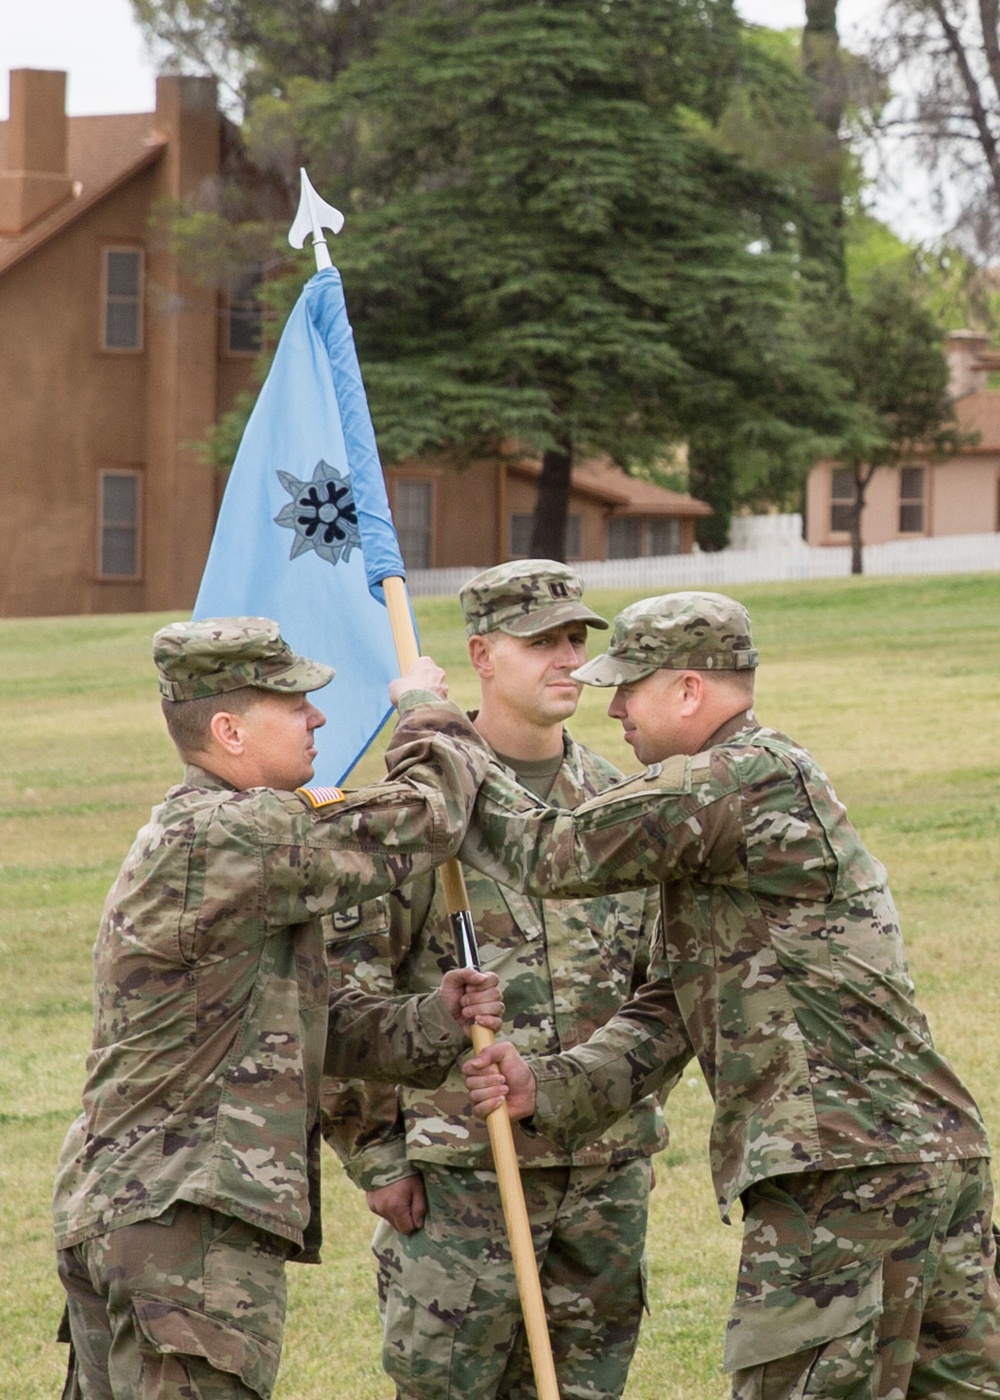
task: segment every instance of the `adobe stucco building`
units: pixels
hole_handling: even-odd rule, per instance
[[[945,461],[915,460],[900,468],[876,469],[867,490],[861,523],[863,544],[876,545],[899,539],[1000,532],[1000,390],[989,388],[989,373],[1000,369],[1000,353],[988,350],[988,336],[977,332],[955,331],[948,338],[949,387],[960,428],[978,439]],[[855,490],[852,475],[832,462],[821,462],[811,470],[806,487],[806,541],[812,545],[843,545],[849,541],[850,512]]]
[[[205,78],[160,77],[153,114],[66,117],[64,73],[24,69],[10,73],[10,118],[0,124],[0,616],[188,609],[194,601],[213,531],[222,484],[195,448],[242,388],[255,388],[256,342],[249,303],[185,277],[154,219],[158,207],[186,198],[212,208],[221,180],[234,165],[239,136],[217,111],[214,82]],[[466,566],[472,571],[528,552],[539,462],[515,457],[458,470],[426,459],[387,469],[388,491],[406,563],[411,568]],[[574,470],[569,509],[568,557],[596,559],[691,552],[696,520],[712,511],[694,498],[627,477],[606,463],[589,462]]]
[[[150,216],[158,203],[196,194],[210,201],[222,165],[225,131],[210,78],[160,77],[154,113],[66,118],[64,72],[17,70],[10,74],[10,117],[0,125],[0,381],[3,403],[0,439],[0,613],[6,616],[186,608],[195,594],[213,529],[217,492],[216,476],[192,448],[243,387],[251,387],[254,355],[232,337],[228,308],[217,292],[183,277],[172,254],[150,236]]]

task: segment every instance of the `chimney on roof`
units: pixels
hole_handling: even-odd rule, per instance
[[[982,363],[982,357],[989,343],[989,337],[985,334],[970,330],[955,330],[947,336],[946,355],[949,371],[949,396],[956,400],[970,393],[981,391],[987,387],[989,367]]]
[[[6,157],[0,173],[0,233],[17,234],[72,196],[72,183],[67,170],[68,124],[65,110],[66,72],[31,69],[17,69],[10,72],[10,113],[6,133]]]

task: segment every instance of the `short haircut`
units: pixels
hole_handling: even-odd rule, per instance
[[[204,751],[208,742],[212,717],[220,712],[243,715],[270,693],[258,687],[247,686],[220,693],[187,700],[173,701],[163,697],[161,704],[168,732],[182,758],[186,760]]]
[[[702,672],[703,675],[711,677],[711,682],[716,688],[725,690],[732,695],[734,699],[745,699],[748,705],[754,700],[755,677],[756,673],[754,668],[735,670],[715,670]]]

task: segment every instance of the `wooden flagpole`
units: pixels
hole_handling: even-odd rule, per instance
[[[499,1106],[486,1120],[539,1400],[560,1400],[538,1271],[509,1114],[505,1105]],[[327,227],[337,234],[344,225],[342,213],[320,199],[303,168],[301,172],[301,200],[288,238],[292,246],[301,248],[310,236],[318,269],[332,266],[323,230]],[[455,857],[438,868],[455,937],[457,957],[466,966],[479,967],[473,920],[461,864]],[[400,670],[405,672],[417,661],[419,653],[404,581],[398,577],[386,577],[382,582]],[[491,1031],[475,1024],[471,1032],[473,1047],[477,1053],[496,1039]]]
[[[560,1400],[536,1259],[514,1142],[511,1121],[505,1104],[492,1111],[486,1121],[506,1224],[539,1400]],[[459,951],[465,948],[465,966],[479,966],[473,924],[462,866],[454,857],[438,868]],[[382,580],[400,668],[404,671],[416,661],[419,654],[404,582],[400,577]],[[471,1032],[475,1052],[494,1042],[493,1031],[475,1024]]]

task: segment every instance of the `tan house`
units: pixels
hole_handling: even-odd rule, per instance
[[[951,333],[947,347],[951,391],[961,429],[979,434],[977,442],[942,462],[915,460],[900,468],[878,468],[867,490],[861,523],[863,544],[874,545],[900,539],[1000,532],[1000,390],[987,388],[990,372],[1000,368],[1000,352],[988,350],[988,336],[968,330]],[[805,540],[811,545],[847,545],[854,488],[852,473],[831,462],[818,463],[807,477]]]
[[[242,388],[253,388],[259,323],[253,305],[240,294],[230,297],[188,279],[150,222],[159,205],[192,196],[209,206],[239,142],[217,108],[214,82],[202,77],[160,77],[154,113],[67,118],[63,72],[21,69],[10,74],[10,118],[0,124],[0,380],[3,408],[0,442],[0,616],[188,609],[194,601],[212,535],[222,485],[195,448]],[[514,459],[457,470],[429,460],[387,471],[390,498],[408,567],[482,566],[527,554],[539,463]],[[567,551],[574,560],[690,552],[697,518],[712,513],[701,501],[631,479],[604,463],[591,462],[573,473]]]
[[[529,554],[532,521],[541,467],[538,458],[511,458],[497,462],[480,462],[461,469],[426,458],[386,469],[388,493],[403,556],[408,568],[482,567]],[[710,506],[693,498],[628,476],[605,460],[595,458],[572,470],[566,553],[569,560],[597,560],[691,553],[697,519],[713,514]]]
[[[217,109],[214,81],[202,77],[160,77],[154,113],[66,118],[63,72],[22,69],[10,74],[10,117],[0,124],[0,382],[3,405],[0,441],[0,613],[7,616],[187,608],[193,600],[212,534],[218,494],[216,476],[192,450],[242,387],[252,386],[255,355],[244,304],[227,305],[218,293],[183,277],[172,254],[150,236],[150,216],[158,202],[211,193],[223,163],[227,128]]]

